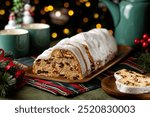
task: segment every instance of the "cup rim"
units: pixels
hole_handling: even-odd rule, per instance
[[[28,31],[24,29],[3,29],[5,30],[0,30],[0,35],[19,35],[28,34]]]
[[[22,26],[24,29],[28,29],[37,30],[50,28],[50,25],[42,23],[32,23],[30,24],[25,24]]]

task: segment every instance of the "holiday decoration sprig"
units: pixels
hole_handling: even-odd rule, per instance
[[[144,33],[141,39],[137,38],[134,39],[134,42],[137,47],[138,50],[140,50],[139,53],[140,51],[140,55],[137,59],[137,63],[144,69],[149,72],[150,72],[150,34],[149,36],[146,32],[145,35]]]
[[[23,78],[24,74],[24,71],[21,69],[14,63],[12,58],[8,57],[5,56],[4,51],[3,49],[0,49],[0,96],[6,96],[12,94],[14,90],[18,89],[22,84],[24,84]]]
[[[144,33],[141,39],[137,38],[134,39],[134,43],[141,49],[145,51],[145,52],[150,51],[150,36],[149,35],[145,33],[145,35]]]

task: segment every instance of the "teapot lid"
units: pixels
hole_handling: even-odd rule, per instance
[[[150,1],[148,0],[126,0],[124,1],[135,2],[141,2]]]

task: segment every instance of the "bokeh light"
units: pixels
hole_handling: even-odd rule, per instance
[[[68,8],[69,7],[69,3],[67,2],[65,2],[64,5],[65,8]]]
[[[52,38],[57,38],[58,34],[55,32],[52,33]]]
[[[96,28],[102,28],[102,26],[99,22],[97,25],[96,23]]]
[[[99,14],[98,13],[94,13],[93,17],[96,19],[99,18]]]
[[[6,6],[10,6],[11,4],[11,2],[10,1],[6,1],[5,4]]]
[[[51,5],[48,6],[48,11],[53,11],[54,9],[55,8]]]
[[[5,10],[3,9],[0,10],[0,15],[4,15],[5,14]]]
[[[34,0],[34,4],[39,4],[39,0]]]
[[[90,2],[86,2],[85,5],[86,7],[90,7],[91,5],[91,3]]]
[[[74,11],[73,10],[69,10],[68,13],[69,16],[73,16],[74,15]]]
[[[83,20],[84,23],[86,23],[90,20],[86,17],[84,17]]]
[[[68,28],[64,28],[63,33],[65,34],[69,34],[69,32],[70,32]]]
[[[80,28],[78,28],[77,31],[77,33],[83,32],[84,31]]]

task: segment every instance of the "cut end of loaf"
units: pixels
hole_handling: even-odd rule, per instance
[[[33,70],[34,70],[33,72],[39,75],[42,75],[55,78],[63,78],[68,79],[69,77],[69,80],[75,80],[79,79],[77,80],[83,79],[82,73],[80,67],[78,66],[80,66],[78,61],[72,52],[68,50],[62,49],[55,49],[52,53],[50,58],[46,60],[41,59],[36,61],[35,64],[34,66],[33,64]]]

